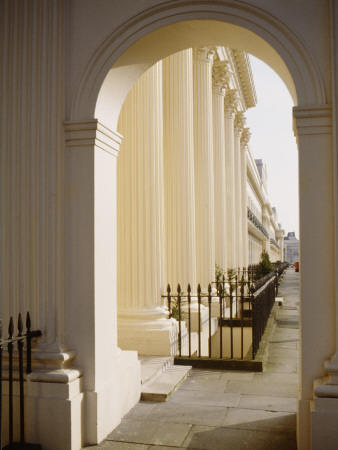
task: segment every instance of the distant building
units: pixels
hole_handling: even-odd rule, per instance
[[[293,264],[297,261],[299,261],[299,241],[296,237],[294,232],[288,232],[287,236],[285,237],[284,238],[284,261],[291,263],[289,264]]]

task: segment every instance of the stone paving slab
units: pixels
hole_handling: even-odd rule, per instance
[[[203,405],[198,407],[194,404],[184,403],[181,404],[177,403],[166,403],[164,404],[158,404],[146,417],[146,419],[156,422],[180,423],[211,426],[221,426],[224,419],[227,413],[228,409],[227,407],[220,407]]]
[[[291,436],[295,437],[296,419],[296,413],[280,412],[275,412],[262,410],[260,411],[248,409],[234,408],[230,408],[227,413],[225,418],[221,426],[229,428],[230,427],[238,429],[250,429],[256,431],[263,431],[287,433]]]
[[[266,380],[260,380],[258,379],[249,383],[236,380],[229,381],[229,383],[226,388],[226,392],[237,393],[243,395],[243,394],[260,395],[266,396],[287,397],[297,397],[297,389],[294,383],[285,383],[271,382],[267,384]]]
[[[251,395],[241,395],[241,398],[238,407],[241,408],[255,409],[271,411],[297,412],[297,403],[296,398],[287,398],[275,396]]]
[[[192,425],[171,423],[164,423],[149,421],[139,420],[123,419],[121,424],[113,432],[107,436],[106,440],[117,441],[145,444],[165,445],[174,446],[180,446],[183,442],[191,428]]]
[[[230,429],[232,428],[217,428],[194,426],[191,430],[183,445],[183,448],[191,448],[205,450],[280,450],[296,450],[297,446],[295,440],[287,434],[283,433],[272,433],[261,431]]]
[[[236,407],[240,400],[240,394],[225,393],[221,393],[198,391],[190,391],[178,390],[171,398],[170,402],[175,403],[189,403],[193,405],[208,406],[232,407]]]

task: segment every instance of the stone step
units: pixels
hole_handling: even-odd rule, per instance
[[[145,386],[142,386],[141,391],[141,400],[145,401],[158,402],[165,402],[176,390],[179,386],[185,379],[188,375],[192,367],[190,366],[170,366],[153,381]]]
[[[165,356],[161,357],[157,356],[145,356],[139,355],[139,359],[141,364],[141,383],[142,387],[146,386],[152,382],[166,370],[169,366],[173,364],[173,357],[169,356]]]

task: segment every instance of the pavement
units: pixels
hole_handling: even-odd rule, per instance
[[[164,403],[139,402],[123,419],[121,423],[101,444],[87,448],[96,449],[135,450],[164,450],[183,449],[216,450],[292,450],[297,449],[296,436],[296,424],[299,342],[299,275],[291,267],[286,272],[280,286],[279,294],[283,299],[283,305],[278,307],[271,335],[267,363],[263,373],[193,369],[188,377],[168,401]]]

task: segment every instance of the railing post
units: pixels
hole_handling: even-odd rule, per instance
[[[199,283],[197,288],[198,304],[198,356],[201,357],[201,332],[200,328],[201,316],[201,287]]]
[[[244,341],[243,343],[244,338],[243,333],[243,325],[244,307],[244,271],[241,280],[240,292],[241,312],[241,358],[242,360],[244,356],[243,353]]]
[[[24,442],[24,388],[23,365],[23,353],[24,345],[23,324],[21,315],[19,312],[18,323],[18,331],[19,331],[18,335],[19,339],[18,340],[19,364],[19,378],[20,400],[20,443],[23,444]]]
[[[220,285],[218,295],[219,295],[220,311],[219,323],[220,329],[220,359],[222,359],[223,355],[223,351],[222,344],[223,346],[222,332],[223,328],[222,324],[223,316],[223,292],[222,285]]]
[[[189,359],[191,356],[191,287],[189,283],[187,288],[188,296],[188,319],[189,337]]]
[[[230,288],[229,287],[230,305],[230,345],[231,355],[231,359],[233,359],[233,290],[232,277],[230,273],[228,281]]]
[[[13,443],[13,346],[14,348],[13,340],[14,328],[13,319],[11,316],[8,329],[8,337],[9,341],[8,343],[9,365],[9,444],[12,445]]]
[[[0,318],[0,449],[2,449],[2,364],[3,348],[2,329],[2,323]]]
[[[208,319],[209,331],[209,335],[208,348],[209,358],[211,358],[211,293],[212,289],[211,288],[211,284],[209,284],[208,287]]]
[[[182,340],[181,327],[181,289],[180,284],[178,284],[177,291],[178,295],[177,296],[178,305],[179,313],[179,355],[181,358],[182,354],[182,345],[181,338]]]
[[[171,288],[169,283],[167,286],[167,295],[168,307],[169,315],[169,319],[172,318],[171,303]]]

